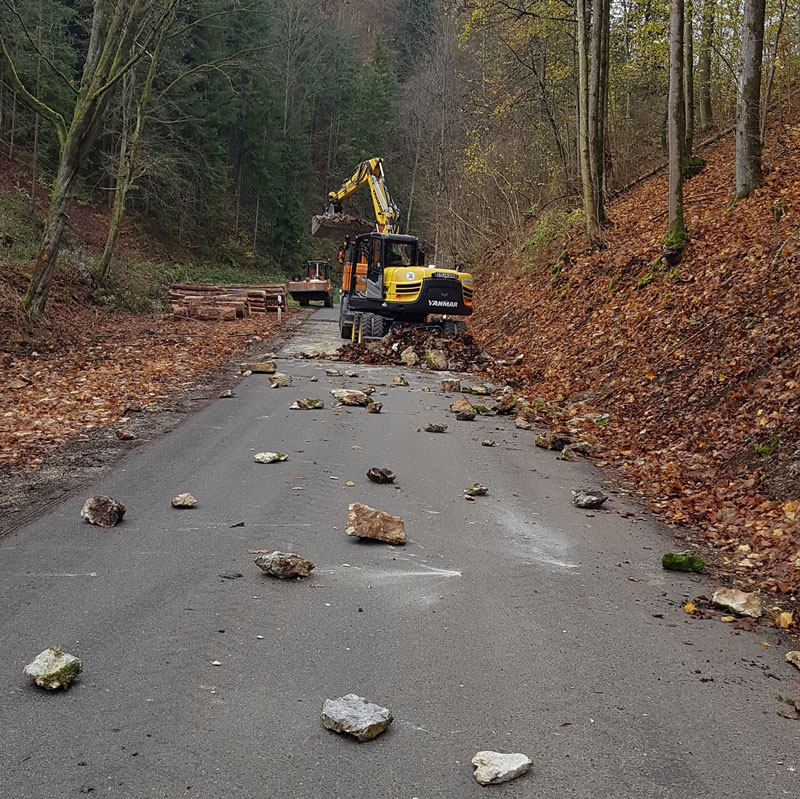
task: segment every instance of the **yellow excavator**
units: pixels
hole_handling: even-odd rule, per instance
[[[397,327],[415,327],[437,329],[444,337],[451,337],[466,330],[465,322],[450,317],[472,315],[473,277],[468,273],[426,264],[416,237],[400,234],[400,212],[388,193],[382,159],[373,158],[361,163],[337,191],[330,192],[324,213],[312,218],[312,235],[342,241],[339,260],[344,266],[340,299],[339,324],[342,337],[360,341],[369,338],[380,338]],[[375,219],[373,223],[343,214],[343,202],[364,187],[370,189]]]

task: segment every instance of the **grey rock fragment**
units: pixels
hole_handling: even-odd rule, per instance
[[[716,590],[712,596],[713,604],[728,609],[737,614],[747,616],[758,619],[763,615],[763,611],[761,599],[756,593],[749,593],[733,588],[724,588]]]
[[[424,426],[425,431],[433,433],[445,433],[447,429],[447,424],[429,423]]]
[[[577,507],[584,509],[599,509],[607,501],[608,497],[601,490],[581,489],[573,492],[573,504]]]
[[[494,447],[496,442],[494,440],[490,439],[486,439],[481,442],[481,445],[485,447]]]
[[[254,454],[254,462],[266,464],[285,461],[289,458],[287,454],[276,452],[262,452]]]
[[[66,689],[72,681],[82,670],[81,661],[76,657],[63,651],[62,647],[55,646],[42,651],[33,661],[24,667],[23,673],[38,686],[50,690],[61,688]]]
[[[480,484],[477,483],[464,489],[464,493],[469,496],[473,497],[478,496],[485,496],[488,492],[488,488]]]
[[[236,395],[235,391],[231,390],[223,390],[219,395],[220,400],[221,399],[234,398]]]
[[[519,429],[528,430],[532,430],[532,423],[524,418],[520,416],[515,418],[515,426]]]
[[[315,409],[321,409],[325,406],[321,399],[315,399],[307,398],[305,399],[296,400],[293,404],[289,406],[289,409],[298,409],[302,410]]]
[[[366,407],[367,412],[376,414],[381,412],[383,405],[383,403],[373,401],[369,404]]]
[[[268,378],[272,388],[288,387],[292,385],[292,376],[277,372]]]
[[[86,501],[81,511],[81,517],[89,523],[104,527],[112,527],[122,520],[126,510],[124,505],[110,497],[101,495],[92,497]]]
[[[800,651],[795,650],[793,651],[787,652],[785,657],[788,662],[794,665],[800,670]]]
[[[326,700],[322,708],[321,719],[325,728],[341,733],[346,733],[354,737],[361,743],[370,740],[381,734],[392,722],[393,718],[389,710],[355,694],[348,694],[341,697]]]
[[[354,406],[365,406],[373,402],[368,395],[360,390],[338,389],[334,389],[329,392],[341,405]]]
[[[461,391],[461,383],[460,379],[443,379],[440,384],[442,391],[446,393],[453,392],[457,392]]]
[[[480,751],[472,758],[472,763],[476,768],[474,775],[476,780],[482,785],[499,784],[516,778],[526,773],[532,764],[531,759],[522,753],[503,753],[492,751]]]
[[[122,428],[118,428],[115,432],[116,437],[120,440],[125,441],[132,440],[136,440],[136,435],[129,429],[124,427]]]
[[[316,566],[312,562],[294,553],[286,553],[276,551],[257,557],[254,562],[262,571],[276,577],[284,579],[298,577],[307,577]]]
[[[399,386],[408,386],[409,384],[407,380],[404,376],[400,375],[393,378],[392,383]]]
[[[459,421],[473,421],[477,415],[475,411],[464,411],[456,413],[456,419]]]

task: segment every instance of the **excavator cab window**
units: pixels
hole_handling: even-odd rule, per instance
[[[371,240],[371,249],[368,261],[366,281],[366,296],[378,299],[383,299],[383,271],[384,265],[382,255],[382,240],[376,237]]]
[[[416,265],[416,244],[412,242],[399,242],[390,240],[386,242],[386,251],[385,266],[411,266]]]

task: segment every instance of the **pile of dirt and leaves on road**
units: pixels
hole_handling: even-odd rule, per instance
[[[686,185],[686,210],[690,241],[681,264],[671,268],[658,257],[667,225],[667,178],[665,174],[642,183],[612,205],[605,247],[597,252],[585,249],[577,233],[573,241],[560,240],[532,255],[523,248],[504,260],[504,266],[480,274],[476,313],[469,327],[479,345],[501,358],[517,358],[517,365],[484,364],[487,377],[517,387],[558,433],[577,429],[583,438],[604,448],[594,454],[599,465],[611,467],[629,487],[647,498],[654,513],[703,540],[718,553],[718,568],[741,584],[789,594],[800,588],[800,293],[796,288],[800,255],[800,139],[795,128],[776,127],[770,131],[765,186],[730,208],[733,183],[733,140],[726,140],[705,154],[708,166]],[[508,261],[517,263],[517,274],[508,274]]]
[[[222,323],[164,317],[113,314],[85,303],[85,299],[65,291],[49,307],[49,325],[46,331],[30,331],[19,314],[19,289],[8,282],[0,286],[0,339],[4,342],[0,357],[0,465],[27,468],[39,466],[46,454],[73,437],[99,427],[125,424],[129,415],[153,409],[168,397],[197,388],[200,377],[239,353],[279,333],[277,316],[269,315]]]
[[[342,348],[340,355],[341,360],[376,365],[396,365],[412,367],[419,366],[439,370],[447,369],[459,371],[469,371],[480,367],[493,359],[481,349],[470,333],[463,333],[451,338],[443,338],[434,330],[421,330],[410,328],[398,328],[383,339],[349,344]]]

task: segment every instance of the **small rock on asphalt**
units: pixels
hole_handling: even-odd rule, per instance
[[[236,394],[234,390],[223,390],[219,395],[219,399],[234,398]]]
[[[325,728],[341,733],[346,733],[354,737],[361,742],[369,741],[381,734],[392,722],[393,718],[389,710],[355,694],[348,694],[341,697],[326,700],[322,708],[321,719]]]
[[[373,482],[381,484],[393,483],[396,475],[392,471],[387,468],[372,467],[366,472],[366,476]]]
[[[713,604],[726,608],[739,615],[748,616],[754,618],[760,618],[763,614],[762,603],[760,598],[757,594],[753,593],[744,592],[734,588],[721,588],[714,592],[712,599]]]
[[[87,500],[81,511],[81,517],[89,523],[104,527],[112,527],[122,520],[126,510],[125,506],[112,498],[107,496],[94,496]]]
[[[488,439],[481,442],[481,445],[485,447],[494,447],[496,442],[494,440]]]
[[[259,556],[255,560],[255,564],[266,573],[279,578],[307,577],[315,567],[312,562],[294,553],[284,553],[275,551],[268,554]]]
[[[791,663],[800,669],[800,651],[795,650],[786,653],[786,658],[787,662]]]
[[[476,417],[476,411],[464,411],[457,413],[456,418],[459,421],[473,421]]]
[[[319,399],[311,399],[307,398],[307,399],[296,400],[293,404],[289,406],[289,409],[298,409],[302,410],[315,409],[322,409],[324,405],[323,401]]]
[[[400,386],[408,386],[409,384],[407,380],[402,376],[397,376],[392,379],[392,384]]]
[[[493,410],[498,414],[509,414],[516,406],[516,397],[512,394],[504,394],[495,404]]]
[[[348,509],[348,519],[345,531],[347,535],[352,536],[377,540],[393,544],[404,544],[406,540],[403,519],[375,509],[361,503],[352,503]]]
[[[263,463],[265,464],[285,461],[289,458],[287,454],[276,452],[262,452],[254,454],[254,461],[258,463]]]
[[[488,492],[488,488],[480,484],[477,483],[464,489],[464,493],[471,497],[478,496],[485,496]]]
[[[173,508],[191,508],[196,505],[197,501],[190,493],[182,493],[171,499],[171,504]]]
[[[351,378],[355,378],[359,377],[359,372],[350,370],[345,372],[345,376]]]
[[[529,430],[532,428],[532,424],[528,421],[522,417],[516,417],[515,421],[515,425],[518,429]]]
[[[65,652],[60,647],[56,646],[42,651],[33,661],[24,667],[23,673],[38,686],[50,690],[61,688],[66,689],[72,681],[82,670],[82,663],[77,657]]]
[[[325,370],[325,374],[329,376],[341,376],[342,372],[334,368],[330,368]]]
[[[425,431],[435,433],[445,433],[447,429],[447,424],[429,423],[425,425]]]
[[[503,753],[492,751],[480,751],[472,758],[472,764],[477,768],[474,774],[476,781],[483,785],[498,784],[517,778],[527,772],[532,764],[531,759],[522,753]]]
[[[383,405],[383,403],[373,401],[369,404],[366,407],[367,412],[376,414],[381,412]]]
[[[276,372],[276,373],[268,378],[272,388],[289,387],[292,383],[292,376],[285,374]]]
[[[468,413],[473,412],[473,406],[466,397],[462,396],[460,399],[450,405],[450,411],[457,414],[463,412]]]
[[[261,362],[245,363],[240,366],[243,371],[248,371],[252,373],[274,374],[277,370],[276,364],[270,360],[266,360]]]
[[[330,393],[341,405],[354,406],[365,406],[371,403],[371,400],[367,394],[359,390],[337,389],[332,389]]]
[[[534,443],[538,447],[551,450],[561,451],[565,447],[575,442],[570,436],[555,433],[551,431],[546,431],[537,436]]]
[[[127,428],[118,428],[115,432],[116,437],[120,440],[124,441],[136,439],[136,435],[132,431]]]
[[[582,490],[573,491],[573,504],[577,507],[585,509],[599,509],[607,501],[608,497],[602,491],[586,489]]]
[[[455,392],[459,392],[461,389],[461,381],[458,379],[445,379],[440,382],[441,390],[446,393]]]
[[[309,380],[309,382],[318,382],[319,378],[316,376],[312,376]]]

